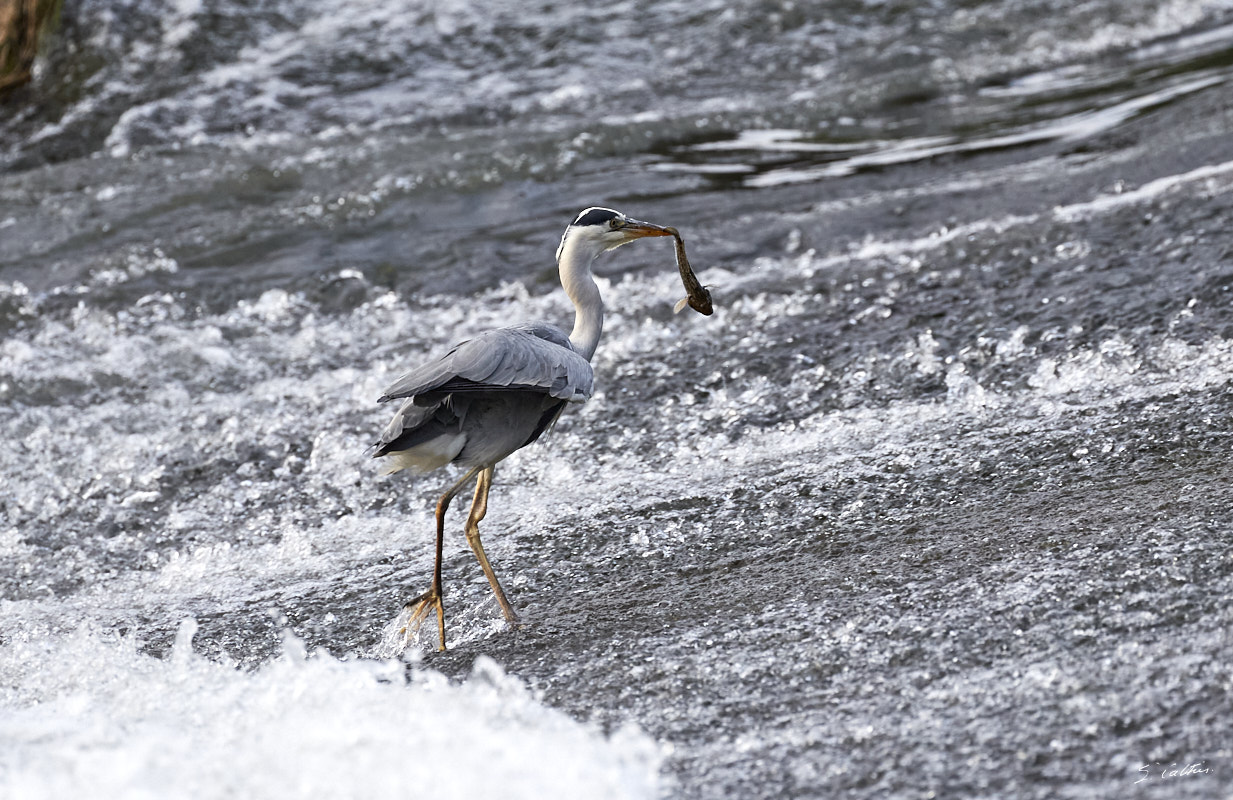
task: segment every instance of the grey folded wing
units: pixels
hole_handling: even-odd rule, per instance
[[[574,350],[565,334],[553,326],[538,324],[527,324],[485,332],[456,346],[443,357],[420,367],[402,376],[385,390],[378,402],[399,398],[414,398],[417,405],[433,405],[451,393],[499,390],[532,391],[572,402],[583,402],[592,395],[593,373],[589,362]]]

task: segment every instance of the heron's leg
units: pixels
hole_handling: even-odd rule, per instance
[[[489,467],[481,471],[477,480],[475,494],[465,530],[467,539],[473,550],[492,588],[507,621],[515,624],[519,619],[505,595],[487,558],[479,536],[479,522],[486,516],[488,496],[495,467]]]
[[[434,572],[431,587],[427,592],[407,602],[404,606],[412,609],[404,631],[411,633],[417,631],[426,618],[430,610],[435,607],[439,631],[439,651],[446,651],[442,580],[442,563],[445,515],[451,501],[467,482],[483,469],[478,467],[471,470],[440,497],[436,509],[437,530]]]

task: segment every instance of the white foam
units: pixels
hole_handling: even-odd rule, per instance
[[[472,676],[459,686],[430,671],[413,670],[408,678],[403,664],[392,661],[340,660],[320,651],[307,658],[299,641],[289,640],[283,657],[250,672],[199,657],[191,651],[192,621],[183,626],[170,659],[141,655],[131,640],[86,633],[11,641],[0,649],[0,797],[28,800],[174,798],[234,800],[240,798],[408,797],[422,793],[440,798],[653,798],[658,794],[658,746],[635,728],[622,728],[609,737],[540,704],[524,686],[486,658],[477,659]]]
[[[165,52],[173,50],[188,41],[198,33],[199,27],[195,18],[204,9],[203,0],[172,0],[167,14],[161,20],[163,27],[162,44]]]

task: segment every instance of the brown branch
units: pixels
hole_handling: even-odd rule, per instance
[[[0,0],[0,96],[28,82],[39,47],[40,39],[57,15],[60,0]]]

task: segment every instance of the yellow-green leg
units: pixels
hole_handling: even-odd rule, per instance
[[[480,472],[476,485],[475,494],[465,529],[466,537],[476,556],[502,609],[505,619],[511,623],[519,622],[517,616],[505,595],[487,558],[480,539],[479,524],[486,514],[488,497],[494,472],[494,467],[488,467]]]
[[[446,651],[446,646],[442,580],[442,563],[445,515],[452,499],[470,479],[483,472],[482,468],[478,467],[471,470],[456,483],[439,499],[436,509],[437,532],[434,573],[431,588],[423,594],[407,602],[405,607],[410,608],[411,612],[403,632],[410,636],[418,630],[427,617],[430,611],[435,608],[439,631],[439,651]],[[491,468],[487,472],[491,474]]]

